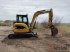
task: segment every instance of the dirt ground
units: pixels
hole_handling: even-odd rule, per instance
[[[6,26],[0,26],[0,52],[70,52],[70,30],[66,31],[68,30],[64,31],[66,30],[63,31],[63,30],[64,29],[60,30],[62,27],[59,27],[58,31],[59,30],[59,32],[57,36],[53,38],[52,36],[51,38],[51,34],[49,29],[37,29],[34,31],[38,33],[38,38],[28,38],[14,39],[8,39],[7,36],[11,33],[13,33],[11,29],[13,28]],[[64,26],[63,28],[65,28]],[[69,27],[68,29],[70,29]],[[67,29],[67,28],[66,27],[66,29]]]

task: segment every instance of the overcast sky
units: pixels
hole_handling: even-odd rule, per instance
[[[63,22],[63,23],[70,23],[70,0],[0,0],[0,20],[15,20],[16,14],[28,14],[28,16],[31,21],[31,19],[35,11],[35,12],[39,10],[42,10],[42,9],[44,10],[44,9],[49,9],[49,8],[52,8],[53,9],[54,16],[53,17],[54,17],[54,21],[55,19],[58,19],[59,22],[61,20],[61,22]],[[39,16],[40,18],[38,20],[40,20],[40,21],[45,20],[46,17],[48,17],[48,16],[46,16],[46,14],[42,15]],[[48,19],[48,18],[47,19]],[[61,19],[62,19],[62,20]]]

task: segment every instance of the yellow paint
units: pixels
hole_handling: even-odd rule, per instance
[[[20,33],[29,32],[29,28],[26,24],[22,23],[15,23],[13,27],[14,27],[13,31],[17,33],[17,32]],[[22,26],[26,28],[20,29],[16,29],[16,26]]]

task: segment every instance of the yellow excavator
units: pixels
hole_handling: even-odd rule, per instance
[[[23,37],[21,38],[26,37],[27,37],[27,38],[31,36],[35,37],[39,37],[36,35],[38,34],[33,32],[33,28],[35,21],[38,16],[39,15],[47,13],[49,14],[48,27],[49,27],[49,29],[52,24],[52,20],[53,14],[52,9],[48,9],[50,10],[41,10],[34,13],[31,23],[29,23],[28,15],[17,15],[16,18],[16,22],[14,22],[13,26],[13,30],[14,34],[12,34],[8,35],[8,38],[12,38]]]

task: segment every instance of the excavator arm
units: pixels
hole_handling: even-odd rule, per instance
[[[34,27],[35,20],[39,15],[47,13],[49,14],[48,26],[50,27],[52,24],[52,20],[53,14],[52,9],[48,9],[50,10],[44,10],[38,11],[34,13],[33,18],[30,25],[31,29],[30,28],[31,32],[33,29],[33,25]]]

